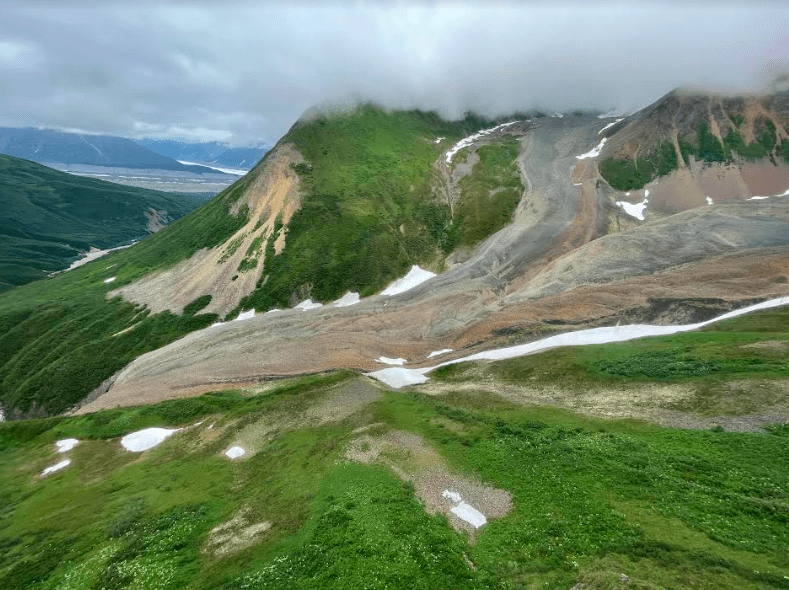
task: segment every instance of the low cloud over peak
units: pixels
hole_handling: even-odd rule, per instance
[[[66,127],[133,137],[147,136],[226,141],[240,145],[276,141],[308,106],[356,96],[392,107],[436,109],[452,118],[469,109],[492,115],[537,107],[561,111],[576,108],[635,109],[648,104],[675,87],[691,85],[724,92],[762,90],[787,69],[789,9],[778,3],[732,4],[657,2],[631,7],[618,4],[488,3],[297,3],[253,5],[204,2],[159,4],[121,1],[71,5],[0,1],[4,16],[0,24],[0,125]]]

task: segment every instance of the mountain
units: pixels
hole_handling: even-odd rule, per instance
[[[111,136],[73,133],[45,129],[0,127],[0,153],[47,164],[57,163],[64,164],[77,164],[136,169],[156,169],[197,173],[215,173],[212,169],[202,166],[183,165],[175,160],[151,151],[129,139]]]
[[[0,154],[0,236],[0,290],[46,277],[49,273],[63,269],[91,248],[106,249],[140,239],[191,211],[203,202],[196,198],[125,186],[63,173],[29,161]]]
[[[169,140],[162,140],[145,138],[136,141],[137,143],[152,151],[179,161],[188,161],[206,165],[225,166],[237,169],[250,170],[265,154],[268,148],[262,147],[231,147],[226,144],[218,142],[210,142],[192,143]]]
[[[584,113],[445,121],[433,112],[386,110],[367,103],[342,112],[307,111],[251,171],[207,204],[136,244],[81,267],[0,294],[0,435],[0,588],[520,588],[783,588],[789,573],[785,455],[789,454],[789,186],[784,94],[724,98],[677,91],[623,120]],[[744,105],[742,118],[725,106],[742,142],[714,114],[720,102]]]

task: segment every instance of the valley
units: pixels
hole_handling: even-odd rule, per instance
[[[253,169],[204,205],[130,247],[0,296],[0,587],[45,590],[347,588],[765,589],[787,587],[789,406],[789,176],[785,180],[788,112],[779,98],[752,98],[717,111],[718,98],[672,93],[642,111],[618,120],[588,115],[442,118],[433,112],[389,110],[368,103],[337,112],[307,111]],[[761,134],[763,155],[755,159],[725,151],[726,124],[742,135],[745,154]],[[718,129],[723,160],[705,160],[705,125]],[[769,142],[755,116],[736,118],[745,107],[774,123]]]

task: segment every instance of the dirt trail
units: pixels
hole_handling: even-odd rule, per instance
[[[391,297],[372,296],[351,307],[335,308],[330,305],[312,311],[288,310],[203,330],[141,357],[122,370],[109,392],[81,409],[87,411],[202,393],[276,376],[296,375],[344,367],[369,370],[385,367],[373,360],[379,356],[407,358],[409,367],[419,366],[431,351],[452,347],[459,356],[494,346],[532,339],[548,331],[627,321],[627,314],[647,314],[654,300],[724,298],[729,308],[739,307],[737,300],[767,299],[789,294],[789,198],[701,208],[599,238],[608,222],[607,207],[612,207],[610,193],[598,188],[596,164],[575,158],[598,144],[598,132],[606,123],[596,118],[544,118],[524,135],[519,160],[527,189],[510,224],[480,245],[467,261],[402,294]],[[672,321],[671,315],[663,315],[661,321]]]

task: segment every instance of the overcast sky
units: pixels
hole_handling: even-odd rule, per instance
[[[434,108],[453,118],[470,109],[493,115],[534,107],[560,110],[578,107],[634,109],[650,103],[677,86],[697,86],[726,91],[761,91],[776,75],[789,70],[789,9],[782,2],[690,2],[616,3],[506,2],[396,2],[273,3],[106,1],[99,3],[0,0],[0,125],[64,128],[134,137],[150,136],[200,140],[218,140],[240,145],[262,142],[272,145],[310,105],[360,96],[394,107]]]

